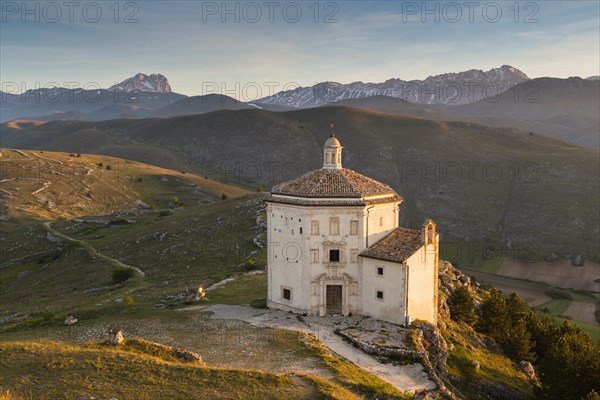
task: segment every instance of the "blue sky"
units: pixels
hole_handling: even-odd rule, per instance
[[[119,2],[117,15],[113,1],[79,2],[71,10],[62,2],[29,2],[26,11],[21,3],[2,0],[0,32],[0,77],[2,82],[24,82],[27,89],[39,84],[74,82],[96,83],[101,87],[107,87],[138,72],[165,74],[175,91],[189,95],[220,91],[247,100],[259,92],[265,96],[270,91],[328,80],[342,82],[362,81],[377,82],[392,78],[423,79],[430,75],[476,68],[486,70],[506,64],[519,68],[531,77],[550,76],[554,77],[585,76],[600,74],[600,1],[496,1],[455,2],[347,1],[246,2],[156,1]],[[123,21],[131,13],[130,23]]]

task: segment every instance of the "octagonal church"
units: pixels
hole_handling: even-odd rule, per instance
[[[265,199],[267,205],[268,275],[268,307],[312,315],[364,315],[399,324],[405,324],[417,319],[435,323],[437,316],[438,248],[439,239],[434,221],[427,220],[420,231],[399,227],[399,206],[403,199],[389,186],[351,170],[342,167],[342,144],[332,135],[325,143],[323,151],[324,160],[322,168],[310,171],[294,179],[275,186]]]

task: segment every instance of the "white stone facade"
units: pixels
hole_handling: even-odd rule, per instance
[[[267,204],[268,276],[268,307],[321,316],[328,314],[361,314],[400,324],[416,319],[436,322],[438,237],[433,221],[426,223],[422,233],[398,227],[400,197],[389,187],[341,166],[341,144],[333,137],[325,144],[323,168],[308,173],[294,180],[275,186],[265,200]]]

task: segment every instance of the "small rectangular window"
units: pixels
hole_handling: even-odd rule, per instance
[[[358,258],[357,260],[358,254],[358,249],[351,249],[350,252],[350,262],[354,263],[358,262]]]
[[[358,221],[350,221],[350,235],[357,235],[358,233]]]
[[[318,263],[319,261],[319,249],[312,249],[310,250],[311,256],[311,262],[314,263]]]
[[[329,261],[332,262],[339,262],[340,260],[340,250],[338,249],[334,249],[336,250],[330,250],[329,256],[330,254]]]
[[[291,289],[283,288],[282,291],[282,296],[284,300],[291,301]]]
[[[311,235],[319,235],[319,222],[317,221],[311,221]]]
[[[378,300],[382,300],[384,299],[384,295],[383,291],[376,291],[376,297]]]
[[[332,235],[339,235],[339,218],[335,217],[334,218],[330,218],[330,230],[329,234]]]
[[[303,229],[301,226],[299,229],[299,233],[302,234],[303,233]]]
[[[379,275],[383,276],[384,274],[384,268],[382,267],[377,267],[377,275]]]

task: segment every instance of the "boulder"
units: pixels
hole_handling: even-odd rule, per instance
[[[518,365],[519,369],[523,372],[524,372],[526,376],[530,379],[535,379],[536,376],[534,368],[533,368],[532,364],[526,361],[521,361]]]
[[[25,271],[18,273],[16,277],[17,280],[19,280],[31,274],[31,272],[29,271]]]
[[[75,325],[73,324],[77,323],[77,319],[71,314],[69,314],[66,318],[64,322],[64,325]]]
[[[480,363],[478,361],[474,360],[471,362],[471,366],[475,369],[480,369]]]
[[[110,328],[108,329],[108,333],[109,339],[108,337],[107,343],[115,346],[120,344],[124,342],[124,337],[121,329],[116,329]]]
[[[469,284],[471,283],[471,279],[467,276],[465,275],[463,275],[459,277],[459,281],[464,284]]]
[[[574,266],[583,266],[585,261],[582,255],[575,255],[572,259],[571,264]]]
[[[491,350],[499,352],[501,351],[500,347],[494,339],[488,336],[483,336],[483,342],[486,347],[487,348]]]

